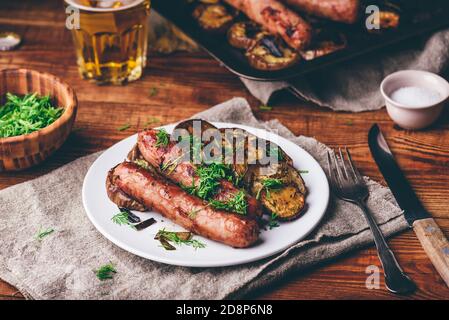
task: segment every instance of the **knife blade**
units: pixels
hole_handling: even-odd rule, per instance
[[[372,155],[387,183],[401,209],[404,210],[404,216],[411,227],[416,220],[431,218],[431,216],[423,206],[398,165],[378,125],[376,123],[371,129],[368,136],[368,142]]]
[[[378,125],[376,123],[370,130],[368,136],[368,143],[373,157],[399,205],[404,212],[404,216],[408,223],[413,229],[427,255],[446,284],[449,288],[449,243],[447,239],[436,222],[422,204],[413,190],[399,166],[396,162],[392,153]]]

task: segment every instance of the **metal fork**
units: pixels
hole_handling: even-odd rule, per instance
[[[393,253],[389,247],[385,239],[372,214],[366,205],[366,201],[369,195],[368,188],[359,172],[353,163],[349,150],[345,147],[346,156],[346,160],[341,149],[339,147],[338,158],[334,152],[328,152],[327,157],[329,174],[334,192],[340,199],[355,204],[361,208],[365,218],[372,232],[380,261],[384,270],[386,287],[390,291],[397,294],[406,294],[415,291],[416,287],[415,283],[405,274],[399,265]]]

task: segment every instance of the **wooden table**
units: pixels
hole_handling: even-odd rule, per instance
[[[0,189],[43,175],[77,158],[108,147],[141,128],[148,118],[155,117],[163,124],[175,122],[236,96],[245,97],[250,103],[257,118],[261,120],[278,119],[297,135],[311,136],[330,146],[348,146],[352,151],[354,159],[363,173],[383,183],[383,179],[369,153],[367,142],[367,131],[374,122],[378,122],[386,134],[400,164],[422,200],[444,230],[449,236],[449,108],[439,123],[431,129],[420,132],[409,132],[395,129],[385,110],[357,114],[349,113],[337,113],[299,101],[287,94],[281,96],[272,111],[259,111],[260,103],[250,95],[238,78],[219,65],[216,61],[204,53],[191,54],[181,53],[168,56],[150,56],[148,69],[143,79],[123,87],[97,86],[79,78],[70,33],[64,28],[65,16],[61,1],[35,1],[3,1],[0,5],[0,30],[14,31],[22,35],[24,41],[19,50],[11,52],[0,52],[0,69],[24,67],[52,73],[64,79],[76,90],[79,100],[79,111],[74,131],[63,147],[41,166],[21,173],[0,174]],[[374,246],[341,257],[334,261],[291,276],[273,286],[252,294],[249,298],[276,299],[400,299],[385,290],[383,283],[380,290],[368,290],[365,286],[367,265],[380,266]],[[392,239],[390,243],[401,264],[419,286],[417,293],[409,298],[424,299],[449,299],[449,291],[426,256],[413,232],[407,231]],[[0,298],[13,299],[22,298],[18,291],[6,283],[0,281]],[[116,129],[126,123],[133,124],[129,130],[121,132]],[[157,88],[157,94],[151,97],[152,88]]]

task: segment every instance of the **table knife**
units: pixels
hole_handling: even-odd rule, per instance
[[[376,123],[370,130],[368,137],[368,142],[373,157],[399,205],[404,212],[404,216],[409,225],[413,228],[424,250],[448,287],[449,287],[449,243],[447,239],[436,222],[422,204],[415,193],[395,160],[393,155],[378,125]]]

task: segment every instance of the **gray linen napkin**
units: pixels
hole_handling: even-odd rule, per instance
[[[385,104],[378,88],[385,76],[399,70],[406,69],[424,70],[441,74],[445,72],[449,65],[449,29],[437,33],[430,37],[417,38],[410,42],[405,42],[390,49],[384,50],[381,54],[377,53],[351,60],[347,62],[315,71],[300,78],[287,82],[259,82],[241,78],[242,81],[253,95],[264,103],[268,103],[273,94],[281,90],[293,87],[296,94],[305,100],[310,101],[320,106],[330,108],[337,111],[343,111],[358,112],[381,109]]]
[[[252,290],[269,284],[278,279],[288,277],[290,272],[305,269],[371,243],[372,238],[360,211],[352,205],[332,198],[328,211],[320,226],[306,239],[277,255],[257,262],[239,266],[220,268],[191,268],[170,266],[137,257],[117,247],[102,236],[92,225],[84,212],[81,196],[82,183],[87,170],[100,153],[96,153],[75,161],[39,178],[0,191],[0,202],[2,209],[0,216],[0,277],[18,288],[27,298],[42,299],[218,299],[239,297]],[[286,128],[276,120],[264,123],[256,120],[246,100],[237,97],[195,116],[212,121],[234,122],[275,131],[307,150],[324,166],[327,147],[314,139],[302,136],[296,137]],[[389,190],[366,178],[371,194],[368,204],[385,234],[391,235],[405,229],[407,225]],[[113,280],[98,281],[93,270],[109,262],[114,263],[118,271]],[[53,233],[40,241],[34,237],[41,227],[55,229]]]

